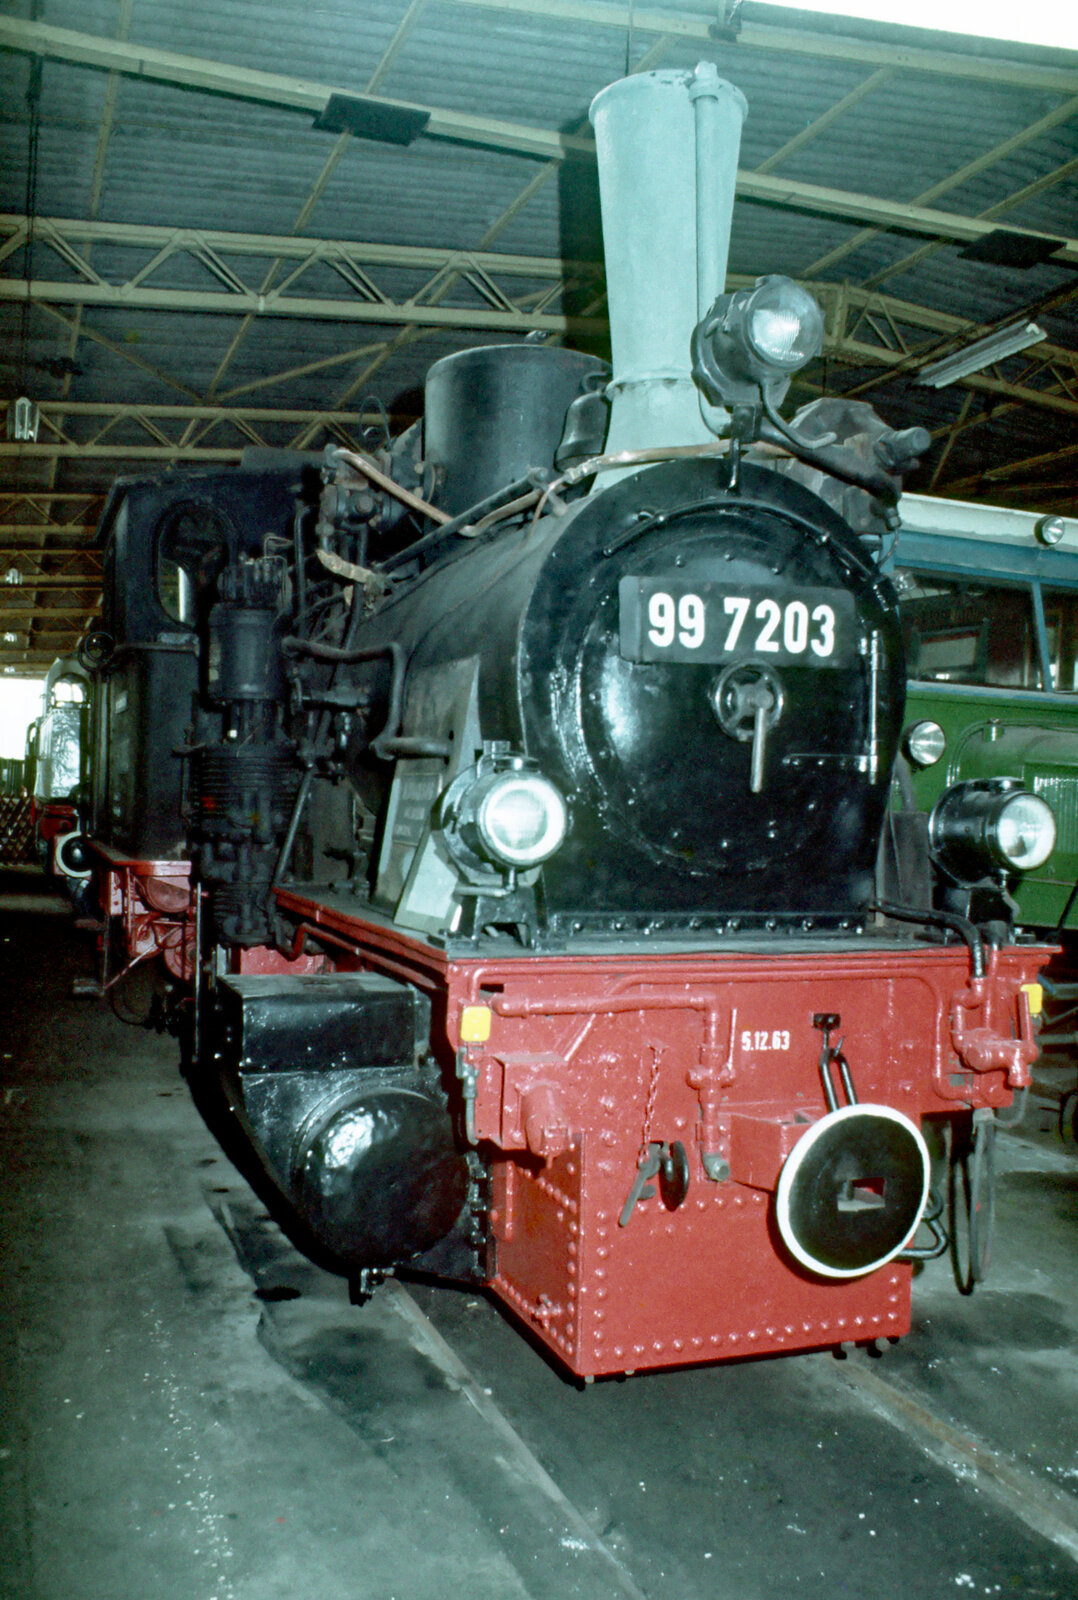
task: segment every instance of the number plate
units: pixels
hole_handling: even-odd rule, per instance
[[[620,582],[620,651],[630,661],[714,664],[748,658],[787,666],[845,667],[856,657],[858,632],[854,595],[840,589],[816,588],[771,590],[749,586],[739,588],[724,583],[625,577]]]

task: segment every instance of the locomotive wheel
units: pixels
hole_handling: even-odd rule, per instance
[[[995,1119],[985,1119],[954,1129],[948,1191],[952,1266],[959,1293],[971,1295],[977,1284],[985,1279],[989,1265],[994,1214],[995,1142]]]

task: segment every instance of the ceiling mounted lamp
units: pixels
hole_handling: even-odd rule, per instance
[[[37,442],[40,417],[39,406],[23,395],[9,403],[7,414],[6,427],[7,439],[18,442]]]
[[[1046,339],[1046,332],[1033,321],[1024,321],[993,333],[938,361],[926,365],[920,372],[917,380],[920,385],[941,388],[979,371]]]

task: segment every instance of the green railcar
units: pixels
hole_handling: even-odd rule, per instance
[[[950,785],[968,780],[1014,777],[1052,806],[1058,829],[1055,849],[1043,865],[1015,879],[1011,885],[1024,927],[1044,931],[1064,928],[1078,938],[1078,776],[1078,519],[1039,516],[1027,512],[907,495],[901,502],[902,525],[886,563],[900,590],[909,675],[904,742],[917,803],[928,810]]]
[[[1041,1087],[1061,1095],[1060,1126],[1075,1104],[1070,1075],[1078,1048],[1078,830],[1078,519],[908,495],[901,501],[902,524],[884,563],[899,588],[908,666],[907,700],[903,744],[916,804],[928,812],[953,784],[1015,779],[1051,806],[1057,827],[1055,848],[1041,866],[1009,879],[1008,887],[1018,906],[1018,922],[1028,933],[1058,941],[1062,949],[1041,978],[1047,996],[1042,1031]],[[1064,1072],[1061,1080],[1051,1078],[1052,1065]]]

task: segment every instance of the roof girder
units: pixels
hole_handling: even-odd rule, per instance
[[[407,40],[428,0],[411,0],[394,34],[365,86],[364,94],[375,95]],[[351,135],[345,130],[337,138],[332,149],[298,213],[292,229],[293,234],[299,234],[307,225],[320,199],[352,141]],[[207,397],[212,398],[218,391],[225,374],[244,342],[254,322],[254,315],[248,314],[243,320],[220,361],[208,388]],[[271,291],[284,259],[278,257],[269,267],[261,285],[261,294]],[[192,443],[192,429],[184,435],[184,443]]]
[[[764,22],[740,22],[735,43],[742,48],[904,70],[982,82],[1017,89],[1036,89],[1065,94],[1078,93],[1078,72],[1062,68],[1027,65],[1002,59],[789,28]],[[605,0],[453,0],[458,5],[612,28],[625,34],[630,25],[635,33],[657,33],[694,40],[714,49],[716,38],[714,24],[699,16],[610,3]]]
[[[571,318],[534,308],[536,281],[550,286],[546,294],[602,280],[601,265],[480,250],[468,252],[358,242],[92,223],[49,218],[43,229],[43,239],[60,247],[67,261],[79,260],[77,246],[86,240],[147,248],[158,265],[180,252],[232,256],[279,254],[298,263],[297,273],[332,259],[353,265],[368,283],[372,267],[418,269],[428,276],[422,290],[396,303],[381,291],[372,299],[283,296],[262,308],[265,314],[410,327],[442,327],[603,334],[606,321],[596,317]],[[816,283],[808,285],[828,307],[829,353],[850,352],[886,366],[896,365],[895,351],[874,315],[882,316],[903,360],[912,370],[938,352],[935,344],[911,348],[897,325],[937,333],[951,339],[968,338],[984,330],[968,320],[857,286]],[[49,297],[60,295],[110,306],[145,304],[162,311],[210,310],[229,313],[253,295],[230,270],[239,287],[219,290],[178,290],[147,285],[145,268],[122,283],[105,283],[95,271],[91,282],[25,284],[20,278],[0,278],[0,297],[20,302],[29,291]],[[477,282],[489,303],[477,308],[442,305],[454,276]],[[1036,351],[1036,371],[1055,363],[1078,371],[1078,352],[1044,343]],[[867,318],[880,341],[879,348],[848,341]],[[497,278],[528,280],[529,291],[513,300]],[[16,234],[25,221],[9,214],[0,216],[0,233]],[[253,412],[210,407],[238,424],[255,420]],[[328,423],[342,422],[342,404],[316,415]],[[198,403],[188,410],[189,420],[208,418],[209,412]],[[1037,405],[1037,390],[1027,388],[1019,397]],[[752,281],[732,274],[731,287]],[[141,408],[147,416],[158,414],[156,408]],[[171,407],[168,414],[179,415],[185,408]]]
[[[349,94],[349,90],[210,60],[0,16],[0,47],[260,102],[320,114],[334,93]],[[991,224],[911,204],[743,171],[738,173],[737,192],[741,197],[887,227],[896,226],[934,236],[972,242],[993,230]],[[589,138],[377,96],[382,105],[429,116],[424,134],[561,160],[571,155],[593,155],[595,143]],[[1058,92],[1078,94],[1078,73],[1047,72]],[[1078,240],[1062,239],[1055,255],[1065,264],[1078,264]],[[1007,82],[1003,62],[989,62],[997,70],[993,83]],[[1023,228],[1015,231],[1040,241],[1056,237]],[[653,30],[665,35],[677,30],[661,23]]]
[[[1004,160],[1017,150],[1078,114],[1078,96],[1075,96],[960,168],[916,196],[911,205],[925,206],[982,172]],[[852,237],[807,265],[804,270],[807,276],[830,267],[884,230],[877,226],[861,230]],[[938,241],[923,247],[905,262],[886,268],[870,280],[871,286],[905,269],[941,245]],[[1024,189],[978,215],[985,221],[993,219],[1031,196]],[[1037,190],[1046,186],[1041,179]]]

